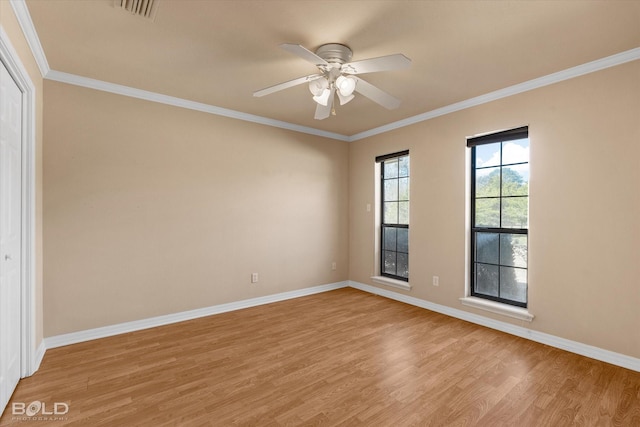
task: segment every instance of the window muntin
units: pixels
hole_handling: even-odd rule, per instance
[[[381,163],[381,222],[380,275],[404,281],[409,280],[409,195],[410,177],[409,156],[407,151],[377,158],[376,161]]]
[[[471,295],[523,307],[527,307],[528,234],[529,162],[529,146],[528,129],[525,127],[497,134],[489,135],[468,141],[468,145],[471,149],[471,181],[472,185],[471,204]]]

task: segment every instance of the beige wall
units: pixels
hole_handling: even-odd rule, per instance
[[[352,143],[350,149],[350,279],[374,286],[369,277],[374,273],[374,214],[366,211],[366,204],[374,202],[374,156],[409,148],[411,157],[411,187],[410,282],[413,288],[408,294],[425,300],[531,328],[535,330],[635,357],[640,357],[640,198],[640,60],[549,86]],[[465,137],[480,133],[529,124],[531,148],[529,279],[529,309],[536,317],[530,324],[462,306],[458,299],[464,296],[466,275],[465,164]],[[433,287],[430,280],[436,274],[440,279],[440,287]]]
[[[35,118],[35,186],[36,193],[35,214],[35,312],[36,347],[41,344],[43,337],[43,253],[43,229],[42,224],[43,220],[42,197],[42,168],[43,116],[42,112],[43,106],[43,79],[38,67],[16,18],[13,9],[8,1],[0,1],[0,24],[7,34],[11,44],[16,51],[22,64],[25,68],[35,88],[36,113]]]
[[[44,173],[45,243],[45,337],[346,280],[348,276],[348,143],[341,142],[59,83],[46,80]],[[250,284],[251,272],[259,272],[259,283]],[[337,271],[331,271],[331,261],[337,262]]]

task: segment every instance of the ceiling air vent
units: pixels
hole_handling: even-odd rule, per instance
[[[154,20],[159,0],[114,0],[114,4],[118,7],[131,13],[131,14]]]

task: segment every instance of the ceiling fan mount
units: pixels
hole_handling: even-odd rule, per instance
[[[341,106],[355,98],[353,92],[357,92],[384,107],[388,109],[394,109],[399,107],[401,101],[355,75],[361,74],[402,69],[410,67],[411,60],[402,54],[395,54],[351,62],[353,52],[347,45],[336,43],[329,43],[319,46],[314,53],[299,44],[280,44],[281,48],[315,65],[320,72],[285,82],[254,92],[254,97],[261,97],[291,87],[307,83],[310,91],[313,95],[313,100],[317,102],[315,119],[321,120],[335,114],[334,99],[337,95]]]
[[[324,44],[320,46],[316,49],[315,54],[329,63],[334,64],[339,64],[341,65],[350,62],[352,57],[353,51],[347,46],[342,44],[332,43]]]

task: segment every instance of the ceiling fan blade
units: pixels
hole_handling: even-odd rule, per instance
[[[399,107],[401,102],[400,100],[383,91],[375,86],[358,77],[354,77],[357,81],[355,91],[386,108],[390,110],[395,109]]]
[[[329,63],[319,56],[312,52],[307,49],[301,45],[297,44],[281,44],[280,47],[285,50],[319,67],[322,66],[329,66]]]
[[[342,66],[341,71],[346,74],[362,74],[375,72],[397,70],[407,68],[411,65],[411,60],[402,54],[395,54],[376,58],[366,59],[345,64]]]
[[[322,120],[327,118],[330,116],[333,106],[334,97],[335,93],[335,88],[332,88],[329,96],[327,105],[326,106],[319,104],[317,104],[316,110],[314,118],[317,120]]]
[[[253,93],[253,97],[261,97],[275,92],[295,86],[301,84],[315,80],[324,76],[321,74],[313,74],[311,75],[298,78],[272,86],[259,90]]]

